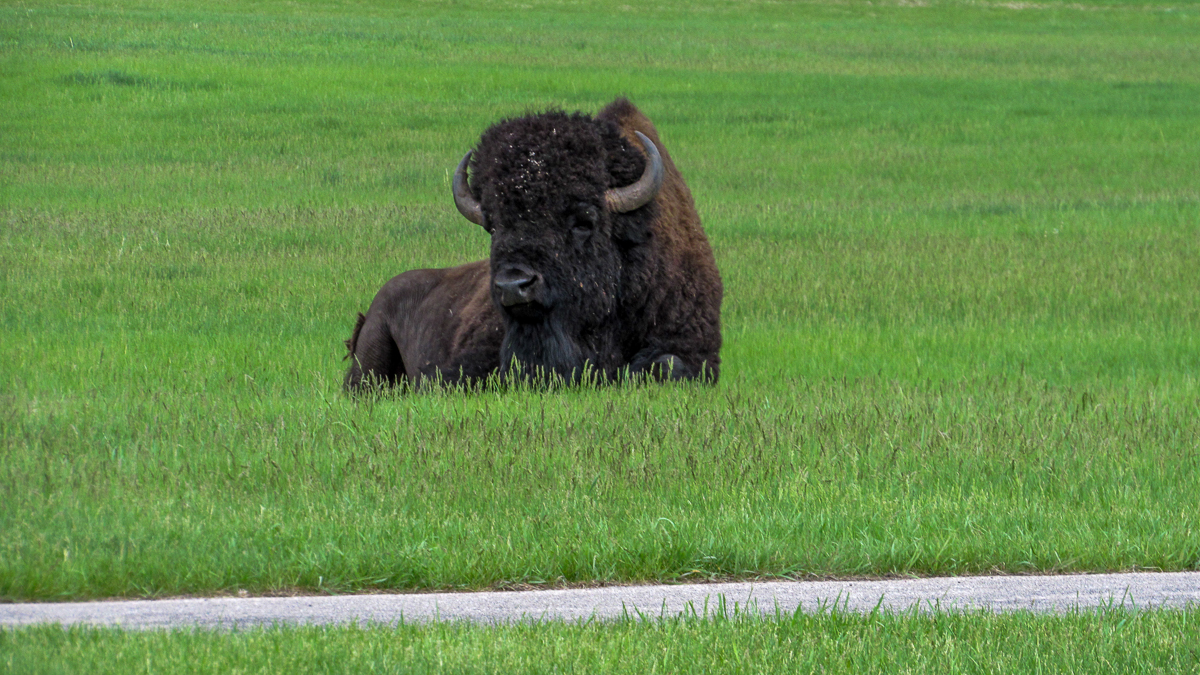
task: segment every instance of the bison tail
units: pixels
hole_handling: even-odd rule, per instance
[[[355,326],[351,337],[344,341],[348,351],[347,355],[342,360],[348,359],[355,353],[359,337],[366,320],[366,315],[359,311]]]

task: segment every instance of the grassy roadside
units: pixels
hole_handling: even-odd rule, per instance
[[[1063,616],[964,614],[880,614],[862,616],[831,612],[760,619],[732,613],[710,620],[679,618],[579,624],[547,623],[503,626],[405,625],[397,627],[283,628],[232,631],[123,632],[113,629],[42,627],[0,632],[0,665],[21,673],[90,672],[94,673],[269,672],[298,669],[308,672],[595,672],[810,672],[1106,672],[1191,673],[1200,671],[1200,634],[1196,612],[1164,611],[1131,614],[1117,609]]]
[[[407,5],[346,11],[300,5],[214,5],[203,11],[166,2],[139,7],[26,4],[0,8],[0,130],[7,140],[0,163],[0,600],[197,593],[482,587],[509,584],[785,575],[849,575],[1197,568],[1200,564],[1200,285],[1199,137],[1200,84],[1190,11],[1116,2],[1028,9],[949,2],[930,7],[718,4],[686,10],[662,3],[633,16],[614,8]],[[722,385],[537,392],[437,393],[349,402],[338,393],[340,341],[379,283],[405,268],[454,264],[486,255],[486,237],[452,213],[446,170],[490,121],[534,107],[594,108],[624,92],[652,115],[696,195],[727,285]]]

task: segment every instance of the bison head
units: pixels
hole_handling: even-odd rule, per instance
[[[649,240],[652,203],[663,181],[663,164],[651,140],[637,132],[645,156],[621,135],[615,124],[578,114],[546,113],[502,122],[485,131],[476,150],[466,154],[453,177],[455,204],[466,218],[484,227],[491,235],[491,293],[507,329],[500,353],[502,373],[515,361],[528,373],[554,373],[569,380],[577,379],[587,364],[604,376],[612,376],[622,363],[618,310],[624,260],[630,249]]]

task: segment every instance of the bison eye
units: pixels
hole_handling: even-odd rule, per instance
[[[568,218],[569,223],[576,232],[590,233],[596,226],[599,220],[599,211],[593,205],[582,203],[577,205]]]
[[[586,243],[594,231],[599,220],[599,211],[591,205],[580,202],[569,215],[567,220],[572,230],[576,246],[581,247]]]

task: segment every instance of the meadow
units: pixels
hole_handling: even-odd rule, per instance
[[[482,588],[746,578],[1200,569],[1200,133],[1200,13],[1193,6],[1133,2],[611,3],[187,3],[169,1],[75,6],[23,1],[0,8],[0,601],[214,594]],[[449,172],[489,123],[547,107],[591,112],[625,94],[650,116],[693,191],[725,282],[723,370],[720,384],[444,391],[350,399],[340,392],[345,337],[382,282],[405,269],[451,265],[487,256],[487,235],[454,212]]]

